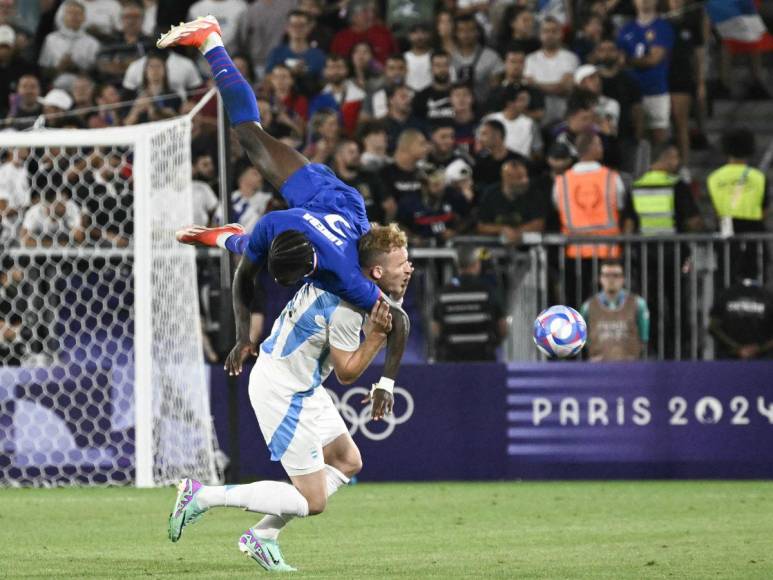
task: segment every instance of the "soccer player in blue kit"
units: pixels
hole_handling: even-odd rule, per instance
[[[256,350],[249,340],[249,303],[258,271],[264,263],[280,284],[291,285],[306,280],[275,323],[250,376],[250,398],[273,461],[281,461],[294,485],[270,480],[235,486],[206,486],[192,479],[183,479],[169,522],[169,538],[177,542],[185,525],[195,522],[211,507],[238,507],[267,515],[240,538],[239,549],[269,571],[293,570],[284,562],[276,537],[290,519],[323,512],[328,497],[362,467],[359,452],[326,390],[318,388],[333,368],[342,382],[351,382],[361,375],[386,341],[387,351],[384,374],[371,391],[372,417],[377,420],[392,412],[392,390],[409,329],[408,317],[391,298],[402,299],[413,269],[408,259],[406,236],[395,226],[369,226],[361,194],[339,181],[326,166],[310,163],[294,150],[271,137],[261,128],[254,94],[226,54],[215,17],[204,17],[174,28],[157,42],[160,48],[181,45],[196,46],[208,60],[234,130],[252,162],[283,195],[290,209],[266,214],[248,236],[232,225],[213,229],[194,227],[177,233],[181,243],[219,245],[243,256],[234,277],[234,306],[237,322],[237,343],[225,363],[230,374],[240,374],[245,359]],[[365,332],[365,341],[360,345],[360,330]],[[366,323],[363,311],[371,313]]]

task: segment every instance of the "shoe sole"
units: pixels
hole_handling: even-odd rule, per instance
[[[177,45],[189,35],[207,28],[212,28],[211,32],[221,33],[218,25],[209,21],[198,23],[194,20],[193,22],[185,23],[171,28],[169,32],[161,36],[156,44],[157,48],[164,49]]]

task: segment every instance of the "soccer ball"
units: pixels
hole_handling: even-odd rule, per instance
[[[561,305],[557,305],[548,308],[539,314],[534,323],[533,330],[533,340],[540,351],[550,358],[564,358],[573,356],[580,352],[587,339],[587,328],[585,320],[577,311],[570,307]]]

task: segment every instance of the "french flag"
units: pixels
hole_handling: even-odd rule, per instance
[[[773,38],[768,32],[763,21],[758,12],[755,0],[707,0],[706,9],[710,19],[725,43],[736,49],[740,52],[744,49],[763,51],[773,50]]]

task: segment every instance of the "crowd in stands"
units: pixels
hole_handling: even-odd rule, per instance
[[[0,0],[0,112],[5,129],[118,127],[161,120],[189,112],[211,84],[206,63],[194,50],[155,50],[153,38],[176,22],[208,14],[217,16],[234,62],[254,87],[265,129],[318,163],[325,163],[362,194],[372,222],[398,221],[409,233],[412,246],[443,245],[456,236],[470,234],[497,236],[504,244],[519,245],[527,232],[597,233],[602,234],[708,231],[698,209],[700,196],[739,231],[762,231],[767,201],[765,180],[743,179],[754,190],[740,203],[728,203],[734,192],[725,181],[693,183],[686,168],[692,150],[706,145],[703,130],[709,96],[706,66],[707,44],[717,41],[702,2],[643,0],[210,0],[162,2],[155,0]],[[131,158],[127,152],[85,149],[41,155],[22,150],[5,151],[0,170],[0,243],[5,245],[100,244],[126,246],[131,234]],[[211,102],[194,119],[192,147],[196,222],[207,224],[236,220],[249,229],[265,212],[282,207],[282,200],[250,164],[233,138],[229,168],[218,167],[216,109]],[[577,244],[565,250],[572,268],[584,269],[592,259],[619,257],[614,248],[599,252]],[[725,142],[729,162],[743,166],[751,159],[749,134],[735,132]],[[230,216],[221,215],[217,197],[217,175],[227,169],[230,177]],[[758,66],[747,97],[768,97],[763,71]],[[584,288],[568,301],[578,307],[594,289]],[[636,167],[645,141],[652,166]],[[725,69],[715,91],[721,92],[728,75]],[[665,198],[650,194],[670,188]]]

